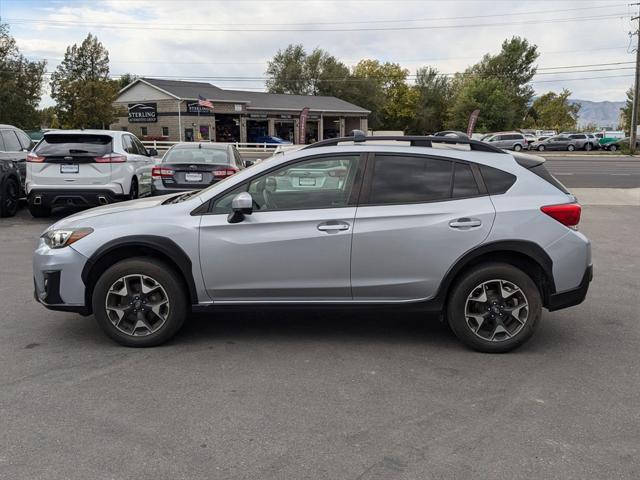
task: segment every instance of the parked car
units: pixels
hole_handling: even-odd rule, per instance
[[[0,125],[0,217],[6,217],[15,215],[17,211],[20,198],[24,197],[26,170],[26,158],[29,151],[34,144],[26,133],[22,130],[10,125]]]
[[[152,190],[152,195],[161,195],[197,189],[201,189],[230,176],[245,168],[245,164],[236,147],[230,144],[203,143],[183,142],[172,146],[165,154],[160,163],[153,167],[152,174],[153,179]]]
[[[613,141],[606,143],[602,148],[609,151],[617,151],[623,148],[630,148],[630,137],[626,137],[621,139],[613,139]],[[640,148],[640,139],[636,139],[636,148]]]
[[[575,140],[575,145],[576,149],[586,150],[589,151],[593,149],[598,147],[599,145],[597,141],[595,141],[595,137],[591,136],[591,138],[588,134],[580,133],[572,133],[565,135],[570,139]]]
[[[291,142],[276,136],[257,136],[259,137],[254,137],[253,142],[254,143],[278,144],[291,144]]]
[[[528,142],[523,134],[518,132],[500,132],[482,141],[489,143],[498,148],[517,151],[528,149]]]
[[[460,340],[471,347],[486,352],[506,352],[526,342],[540,322],[543,307],[552,311],[580,303],[585,297],[592,275],[590,242],[577,230],[581,209],[575,198],[544,168],[544,158],[508,152],[483,142],[446,137],[367,137],[360,131],[352,136],[321,141],[302,149],[265,160],[203,190],[100,207],[64,218],[47,229],[40,239],[33,259],[35,298],[47,308],[93,315],[106,334],[123,345],[138,347],[159,345],[175,335],[191,311],[213,312],[218,307],[284,304],[341,308],[386,305],[399,310],[404,307],[442,314]],[[431,148],[435,144],[465,144],[468,150]]]
[[[527,141],[528,146],[530,149],[531,144],[539,140],[537,139],[539,138],[534,137],[536,136],[532,134],[524,134],[525,138]]]
[[[133,199],[151,194],[151,173],[153,161],[150,157],[158,154],[154,149],[146,149],[136,137],[127,132],[103,130],[55,130],[46,133],[27,157],[27,169],[26,190],[30,212],[35,217],[45,217],[50,215],[52,208],[65,205],[82,206],[90,206],[103,205],[117,201]]]
[[[541,141],[539,141],[531,145],[531,149],[540,151],[551,150],[560,150],[573,151],[577,149],[577,141],[565,136],[554,136]]]

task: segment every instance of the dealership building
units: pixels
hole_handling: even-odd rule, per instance
[[[116,101],[123,114],[110,128],[116,130],[126,130],[141,138],[174,141],[208,140],[222,142],[252,142],[264,136],[276,136],[295,143],[310,143],[324,139],[342,136],[355,129],[367,131],[368,110],[334,97],[302,95],[276,94],[222,89],[209,83],[148,78],[139,78],[121,90]],[[300,121],[306,117],[305,139],[300,138]],[[205,98],[214,108],[199,105],[199,98]]]

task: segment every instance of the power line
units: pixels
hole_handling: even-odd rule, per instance
[[[155,26],[148,24],[131,24],[127,25],[120,23],[116,24],[69,21],[40,20],[24,19],[18,21],[16,19],[5,19],[5,21],[12,24],[29,23],[52,26],[77,28],[79,26],[86,26],[99,29],[144,30],[155,30],[201,32],[217,32],[262,33],[287,33],[294,32],[301,33],[324,32],[350,32],[373,31],[400,31],[433,30],[505,26],[505,22],[447,25],[388,27],[342,28],[321,29],[311,28],[280,29],[213,28],[193,27],[177,28],[170,26]],[[601,21],[607,18],[631,18],[630,14],[623,12],[613,14],[567,18],[545,19],[538,20],[534,23],[530,21],[522,21],[510,22],[509,25],[520,25],[535,26],[540,24],[563,23],[578,21]]]

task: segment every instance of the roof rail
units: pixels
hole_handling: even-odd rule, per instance
[[[432,147],[432,143],[449,144],[458,144],[469,145],[470,150],[497,153],[507,153],[503,150],[481,141],[465,138],[446,136],[366,136],[361,130],[354,130],[351,136],[333,138],[316,142],[303,148],[305,149],[329,146],[335,146],[341,143],[345,142],[364,143],[368,141],[390,141],[409,142],[411,146],[422,147]]]

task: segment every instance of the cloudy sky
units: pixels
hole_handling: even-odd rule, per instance
[[[80,42],[91,31],[110,51],[112,76],[128,72],[139,75],[208,81],[224,88],[263,90],[266,62],[279,49],[291,43],[302,43],[308,51],[320,46],[351,66],[364,57],[397,62],[414,73],[419,66],[430,65],[445,73],[461,71],[486,53],[499,51],[501,41],[516,34],[539,46],[538,74],[533,84],[538,94],[568,88],[577,100],[623,100],[626,89],[632,84],[634,60],[631,17],[637,14],[637,8],[616,0],[501,0],[222,0],[0,0],[1,21],[8,24],[23,54],[32,59],[47,59],[49,72],[54,71],[68,45]],[[50,97],[44,96],[43,105],[51,104]]]

